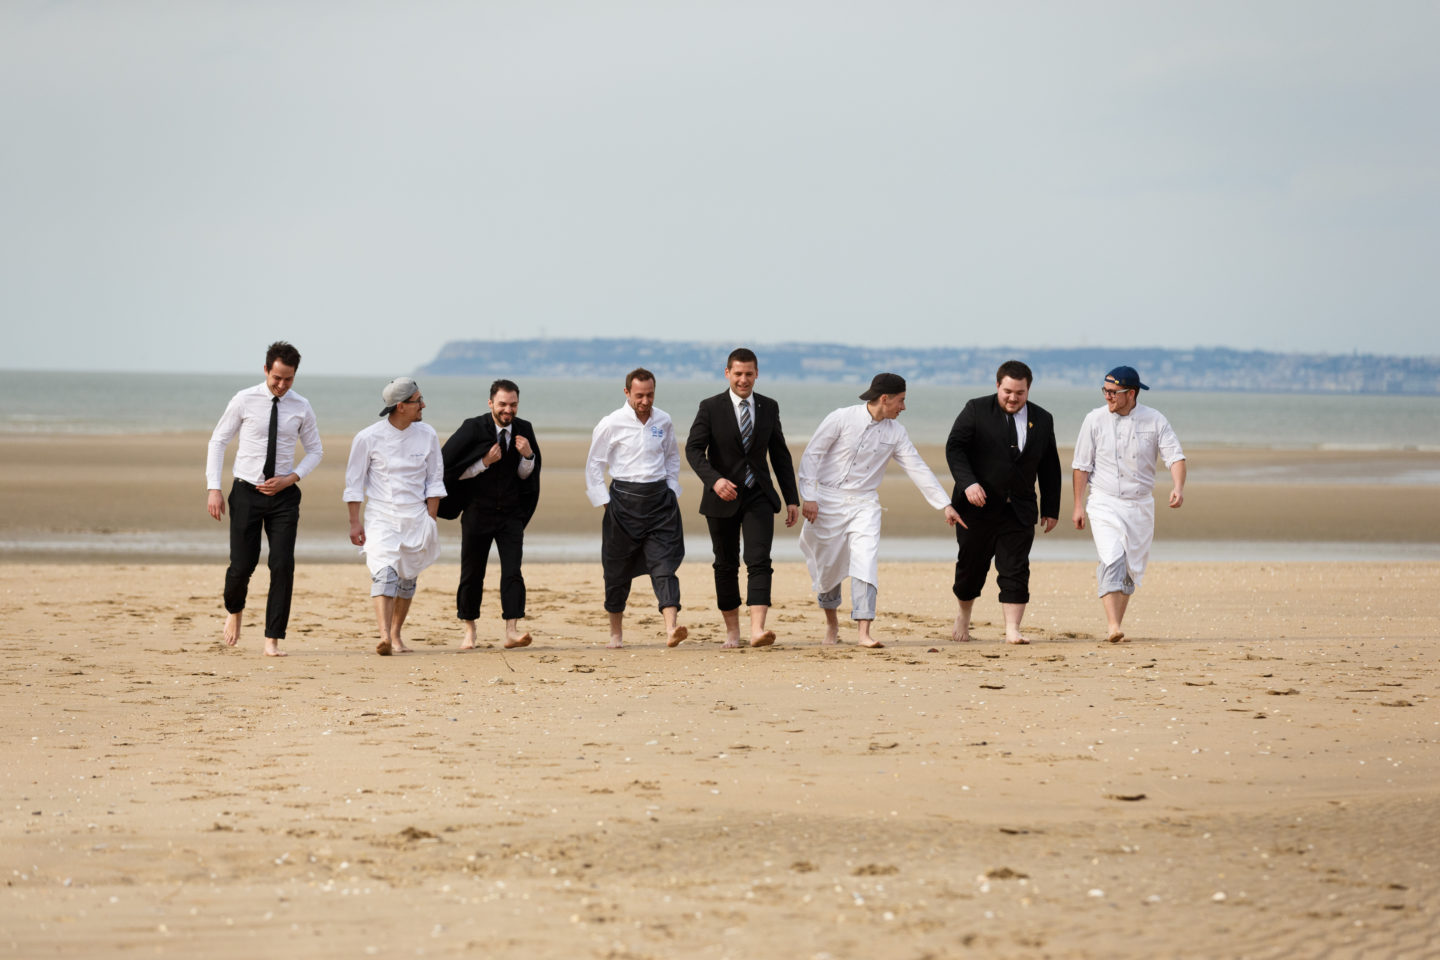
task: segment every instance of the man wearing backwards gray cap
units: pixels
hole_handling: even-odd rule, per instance
[[[1106,404],[1092,411],[1084,418],[1075,446],[1072,465],[1074,498],[1073,525],[1083,531],[1086,519],[1086,486],[1090,486],[1088,510],[1099,561],[1097,569],[1098,591],[1107,616],[1107,640],[1112,643],[1126,640],[1122,624],[1129,598],[1141,583],[1153,539],[1155,463],[1160,456],[1171,472],[1173,484],[1168,506],[1178,509],[1183,503],[1187,468],[1183,450],[1167,419],[1155,409],[1137,403],[1138,390],[1148,389],[1132,366],[1117,366],[1106,375],[1102,388]]]
[[[867,403],[844,407],[830,413],[816,429],[802,456],[798,476],[804,524],[799,541],[819,603],[827,619],[825,645],[839,642],[838,613],[843,578],[851,577],[852,619],[857,620],[859,643],[867,648],[884,646],[869,633],[875,616],[878,578],[878,545],[882,514],[877,491],[890,460],[899,463],[932,506],[943,511],[948,524],[963,523],[945,491],[896,419],[905,409],[906,381],[894,373],[879,373],[859,398]]]
[[[258,563],[262,527],[268,540],[270,581],[266,608],[264,653],[268,656],[285,656],[278,644],[285,636],[291,604],[294,567],[294,554],[301,497],[299,482],[321,462],[323,451],[314,412],[308,401],[291,389],[301,359],[298,349],[284,341],[275,341],[266,351],[264,383],[240,391],[231,400],[210,438],[206,465],[208,512],[217,522],[223,518],[228,500],[221,493],[221,477],[226,447],[238,435],[230,495],[230,563],[225,575],[224,600],[228,615],[222,636],[229,646],[238,644],[251,574]],[[293,462],[297,439],[306,453],[298,465]]]
[[[351,542],[361,547],[372,576],[372,590],[380,636],[377,651],[381,656],[409,652],[400,634],[415,592],[418,575],[440,556],[436,517],[440,499],[445,496],[441,448],[435,430],[421,421],[425,403],[416,381],[405,376],[392,380],[381,393],[385,407],[379,415],[382,419],[357,433],[351,446],[343,498],[349,510]],[[362,526],[360,505],[368,497]]]

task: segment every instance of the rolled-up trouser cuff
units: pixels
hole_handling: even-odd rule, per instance
[[[878,587],[865,581],[851,577],[852,620],[875,620]],[[822,609],[838,609],[841,599],[842,583],[816,595],[818,603]]]
[[[418,582],[416,578],[401,579],[392,566],[388,566],[372,577],[372,585],[371,596],[376,597],[382,596],[401,599],[411,599],[415,594]]]
[[[1122,556],[1110,564],[1101,563],[1097,564],[1098,595],[1102,597],[1111,593],[1122,593],[1127,596],[1132,595],[1135,590],[1135,584],[1128,570],[1126,558]]]

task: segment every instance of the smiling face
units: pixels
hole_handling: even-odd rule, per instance
[[[628,403],[642,422],[648,421],[654,404],[655,396],[655,381],[635,379],[625,390],[625,395]]]
[[[518,411],[518,394],[512,391],[498,390],[489,400],[488,404],[495,422],[501,427],[506,427],[511,424]]]
[[[873,417],[878,420],[895,419],[906,409],[905,399],[907,394],[903,392],[896,394],[883,394],[867,405]]]
[[[422,394],[418,390],[404,401],[397,403],[394,416],[404,425],[421,421],[425,405]]]
[[[296,372],[295,368],[277,359],[265,370],[267,387],[274,397],[283,397],[292,387]]]
[[[725,371],[731,390],[742,399],[750,397],[753,392],[755,379],[759,375],[756,362],[733,361]]]
[[[1027,381],[1006,376],[997,384],[997,398],[1000,405],[1005,412],[1014,415],[1027,403],[1029,385]]]
[[[1127,415],[1132,412],[1136,404],[1137,391],[1133,389],[1122,389],[1107,383],[1102,388],[1107,407],[1110,412],[1123,416]]]

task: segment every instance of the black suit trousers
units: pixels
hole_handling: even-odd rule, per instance
[[[1020,520],[1007,504],[1006,509],[981,511],[973,518],[967,518],[969,529],[956,525],[958,550],[953,591],[958,600],[965,601],[973,600],[980,594],[992,559],[994,560],[1000,603],[1029,603],[1029,555],[1035,537],[1035,527]]]
[[[734,515],[727,517],[706,517],[715,558],[713,566],[717,605],[721,611],[736,610],[741,602],[738,578],[743,533],[743,556],[747,571],[746,603],[750,606],[770,605],[773,570],[770,554],[773,538],[775,509],[759,487],[747,488],[742,485],[738,488],[741,505]]]
[[[511,620],[525,618],[526,589],[522,573],[524,522],[512,512],[482,509],[478,504],[472,504],[462,515],[461,573],[457,593],[457,617],[462,620],[475,620],[479,618],[486,569],[492,543],[496,545],[501,567],[500,592],[502,619]]]
[[[291,606],[294,572],[294,548],[297,536],[301,491],[299,485],[293,485],[272,496],[261,493],[252,484],[236,479],[228,498],[231,517],[230,528],[230,562],[225,575],[224,602],[228,613],[238,613],[246,607],[249,581],[259,560],[262,528],[268,541],[270,581],[266,609],[265,637],[276,639],[285,639]]]

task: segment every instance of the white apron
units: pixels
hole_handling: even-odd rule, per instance
[[[1095,491],[1092,487],[1086,506],[1093,537],[1101,565],[1108,566],[1124,558],[1127,570],[1137,588],[1141,583],[1153,541],[1155,504],[1153,498],[1135,500],[1116,497]]]
[[[882,509],[876,492],[848,494],[820,485],[818,492],[818,516],[815,522],[805,522],[798,540],[812,579],[812,588],[818,593],[834,588],[847,576],[878,586],[878,546],[881,529]]]
[[[437,523],[428,513],[426,502],[407,504],[392,504],[371,500],[365,506],[364,529],[366,541],[361,551],[373,576],[391,566],[401,580],[412,580],[439,558],[440,548]]]

